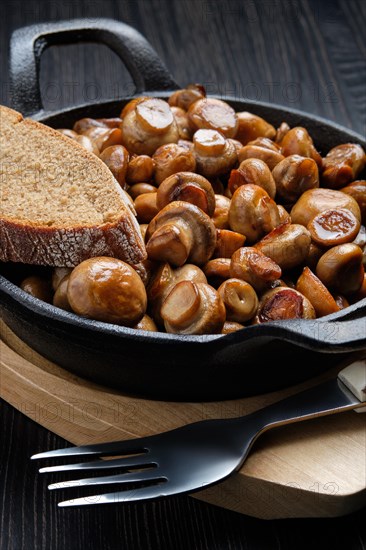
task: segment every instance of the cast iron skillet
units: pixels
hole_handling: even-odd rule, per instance
[[[1,309],[5,322],[22,339],[41,354],[77,375],[129,393],[155,398],[182,400],[226,399],[272,391],[298,383],[321,373],[352,352],[366,348],[366,299],[321,320],[278,321],[250,327],[228,335],[183,336],[135,331],[131,329],[89,320],[56,308],[30,296],[17,287],[22,269],[19,265],[3,264],[0,277]],[[100,19],[92,23],[87,20],[77,20],[31,26],[17,30],[12,36],[10,64],[13,108],[53,127],[71,127],[76,120],[85,117],[110,117],[118,115],[128,98],[48,113],[43,110],[39,86],[39,67],[41,54],[48,46],[83,41],[103,43],[116,52],[131,73],[136,87],[135,95],[146,94],[167,98],[178,86],[145,38],[129,26],[113,20]],[[366,146],[365,140],[361,136],[328,121],[279,106],[224,97],[237,110],[250,110],[277,126],[285,119],[291,126],[301,125],[307,128],[320,152],[324,153],[337,144],[351,141]]]

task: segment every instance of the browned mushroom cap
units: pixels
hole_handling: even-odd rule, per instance
[[[224,324],[226,314],[225,307],[217,291],[209,285],[204,283],[194,283],[190,281],[182,281],[174,286],[168,295],[165,299],[161,309],[161,314],[164,321],[165,328],[168,333],[183,334],[209,334],[220,333]]]
[[[238,153],[238,159],[240,163],[248,159],[256,158],[261,160],[267,164],[270,170],[273,170],[276,165],[284,159],[284,157],[279,150],[267,147],[264,143],[259,143],[249,142],[247,145],[243,146],[241,150]]]
[[[356,237],[360,229],[360,222],[349,209],[335,208],[326,210],[316,215],[309,223],[307,227],[311,235],[312,240],[316,243],[323,246],[333,246],[353,241]]]
[[[57,128],[56,130],[60,133],[72,139],[75,139],[77,136],[78,138],[78,133],[68,128]]]
[[[61,280],[54,294],[52,303],[55,306],[66,311],[73,311],[68,299],[67,294],[68,285],[70,274],[68,274]]]
[[[230,258],[217,258],[209,260],[203,267],[203,270],[208,281],[210,285],[216,288],[220,286],[224,280],[230,278],[230,268],[231,262]]]
[[[281,148],[284,156],[297,155],[304,157],[312,158],[320,168],[322,165],[322,158],[315,147],[312,139],[307,130],[302,127],[298,126],[290,129],[284,136],[281,141]]]
[[[214,213],[215,209],[215,195],[210,182],[201,175],[188,171],[182,171],[168,177],[161,183],[157,191],[157,204],[159,209],[163,208],[168,204],[174,201],[185,201],[197,206],[211,217]]]
[[[188,110],[188,116],[191,123],[198,129],[210,129],[219,131],[223,135],[228,138],[234,138],[237,132],[238,126],[238,120],[234,109],[227,103],[219,99],[205,98],[192,103]]]
[[[146,234],[148,258],[159,261],[166,261],[176,266],[181,266],[188,261],[200,265],[208,261],[212,255],[216,245],[216,229],[210,217],[198,207],[185,201],[175,201],[164,207],[150,223]]]
[[[257,311],[258,305],[258,297],[253,287],[248,283],[240,279],[234,278],[230,278],[222,283],[217,290],[223,301],[226,309],[226,320],[243,323],[253,318]]]
[[[237,164],[238,160],[236,148],[232,141],[225,139],[218,131],[208,129],[206,130],[200,130],[196,131],[193,137],[194,147],[194,152],[196,160],[196,171],[208,178],[213,178],[227,173]]]
[[[359,206],[361,214],[362,223],[366,225],[366,180],[358,180],[351,183],[345,187],[341,188],[340,191],[347,194],[351,196],[355,199]]]
[[[280,266],[283,271],[300,265],[305,261],[308,256],[311,242],[311,236],[309,231],[303,226],[299,224],[294,224],[284,223],[277,227],[257,243],[255,245],[256,248],[269,257]]]
[[[244,245],[246,239],[244,235],[230,230],[224,229],[217,229],[217,241],[213,256],[217,258],[231,258],[234,252],[240,248]]]
[[[358,291],[363,283],[364,273],[364,269],[362,261],[363,257],[362,251],[360,247],[352,243],[347,243],[336,246],[330,249],[322,255],[316,267],[316,274],[326,287],[336,292],[347,295],[351,294]]]
[[[287,202],[295,202],[307,189],[319,188],[319,172],[317,164],[312,158],[308,158],[297,155],[290,155],[278,164],[273,170],[273,176],[278,195]]]
[[[153,275],[157,268],[157,263],[152,261],[148,259],[146,259],[136,264],[134,264],[133,267],[140,277],[146,287],[149,283]],[[143,225],[140,225],[141,232],[144,238]]]
[[[121,124],[122,120],[120,117],[112,117],[108,118],[101,118],[95,119],[97,122],[102,124],[108,128],[119,128]]]
[[[183,109],[179,107],[175,106],[171,106],[172,111],[178,128],[179,134],[179,138],[183,140],[191,140],[194,132],[194,128],[192,128],[187,112]]]
[[[171,144],[166,144],[158,148],[153,155],[153,159],[155,163],[155,180],[158,185],[165,179],[175,173],[185,171],[194,172],[196,167],[196,161],[193,152],[186,149],[175,143],[169,143]]]
[[[317,317],[321,317],[336,312],[340,309],[334,298],[325,286],[315,274],[307,267],[305,267],[296,284],[296,289],[308,299],[314,307]]]
[[[130,153],[152,155],[156,150],[160,146],[167,143],[176,143],[179,138],[179,133],[177,125],[169,105],[166,101],[156,98],[145,98],[134,106],[124,117],[122,123],[123,143]]]
[[[123,141],[122,136],[122,132],[120,128],[109,128],[111,129],[106,129],[98,134],[94,140],[94,141],[100,152],[102,152],[107,148],[111,146],[118,145],[122,145]]]
[[[317,264],[320,258],[323,254],[324,252],[324,248],[318,245],[313,242],[311,242],[308,254],[305,260],[305,263],[310,269],[315,270]]]
[[[157,332],[158,328],[156,324],[152,318],[148,315],[146,313],[143,317],[133,328],[137,330],[141,330],[148,331]]]
[[[282,122],[280,126],[278,127],[276,131],[276,135],[274,141],[279,144],[281,144],[282,140],[286,134],[287,134],[290,129],[290,127],[287,122]]]
[[[203,86],[195,84],[192,84],[183,89],[177,90],[169,97],[168,101],[170,106],[175,106],[187,111],[192,104],[197,101],[206,97],[206,94]]]
[[[275,320],[296,319],[316,319],[316,314],[314,308],[308,299],[295,289],[283,287],[279,287],[268,291],[261,297],[258,309],[258,313],[255,319],[255,323],[262,323]]]
[[[304,225],[306,227],[313,217],[325,210],[333,208],[344,208],[350,210],[356,217],[359,221],[361,218],[360,209],[355,199],[351,196],[336,190],[322,188],[311,189],[303,193],[292,208],[290,213],[293,223]]]
[[[151,157],[147,155],[135,155],[130,158],[127,170],[126,181],[130,184],[140,183],[145,182],[150,182],[154,175],[155,167],[155,163]]]
[[[276,185],[271,172],[266,163],[259,159],[255,158],[251,158],[241,162],[237,170],[232,170],[230,176],[228,183],[228,187],[233,194],[239,186],[246,184],[255,184],[264,189],[273,200],[276,193]]]
[[[238,278],[247,282],[258,292],[268,289],[273,282],[278,280],[281,277],[282,273],[281,267],[271,259],[255,248],[251,247],[242,247],[235,252],[232,256],[230,264],[230,276],[233,278]]]
[[[215,194],[215,210],[213,215],[212,220],[216,228],[221,229],[229,229],[229,212],[231,201],[227,196]]]
[[[126,188],[126,181],[125,181],[129,160],[129,154],[127,150],[124,146],[120,145],[116,145],[105,148],[101,153],[100,157],[102,161],[106,164],[121,187]]]
[[[323,160],[323,165],[324,169],[322,175],[322,183],[326,186],[331,188],[338,189],[353,181],[361,172],[365,166],[366,158],[365,152],[360,145],[353,143],[346,143],[337,146],[331,149]]]
[[[350,295],[349,298],[352,303],[354,303],[365,298],[366,298],[366,274],[365,272],[362,283],[358,291]],[[347,307],[348,304],[344,297],[340,296],[339,295],[338,300],[344,299],[346,304],[342,307]]]
[[[345,309],[347,306],[348,308],[350,304],[348,301],[344,296],[339,294],[335,294],[334,297],[336,303],[340,310]],[[366,294],[365,295],[366,297]]]
[[[55,267],[52,272],[51,281],[52,287],[55,292],[57,288],[61,282],[63,278],[70,274],[73,268],[65,267]]]
[[[245,327],[244,326],[243,324],[232,321],[225,321],[221,333],[224,334],[228,334],[240,330]]]
[[[148,193],[155,193],[157,192],[157,188],[153,185],[148,183],[137,183],[128,188],[128,193],[134,201],[139,195],[140,195]]]
[[[249,244],[257,242],[261,237],[272,230],[280,224],[280,217],[276,203],[271,199],[265,190],[256,185],[251,184],[247,184],[238,188],[232,196],[229,214],[229,225],[232,230],[245,235]]]
[[[40,276],[36,275],[32,275],[25,278],[20,284],[20,288],[32,296],[41,300],[48,303],[52,303],[53,295],[53,291],[52,284],[50,280]]]
[[[131,266],[119,259],[107,257],[96,257],[84,261],[74,268],[70,275],[67,290],[67,298],[74,312],[85,317],[126,326],[133,326],[144,316],[147,305],[147,297],[144,285],[138,274]]]
[[[74,123],[73,127],[73,131],[77,133],[77,134],[81,134],[88,130],[92,128],[96,128],[97,127],[105,129],[109,127],[102,121],[95,119],[87,117],[78,120]]]
[[[94,154],[99,157],[100,152],[94,140],[92,140],[88,137],[84,135],[77,135],[74,140],[78,143],[88,151]]]
[[[139,223],[150,223],[153,218],[158,214],[159,210],[157,203],[157,193],[152,193],[148,192],[137,196],[134,202],[135,209]]]
[[[238,124],[238,128],[235,137],[238,140],[244,145],[253,140],[259,137],[265,137],[271,139],[275,138],[276,132],[274,127],[262,118],[256,115],[249,112],[237,112]]]
[[[291,217],[289,213],[283,205],[277,204],[277,206],[280,218],[280,224],[285,223],[291,223]]]

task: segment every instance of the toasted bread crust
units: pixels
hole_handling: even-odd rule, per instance
[[[116,204],[116,215],[112,221],[99,224],[92,223],[82,224],[75,222],[49,226],[33,220],[11,216],[6,210],[0,216],[0,260],[42,265],[73,267],[88,258],[101,255],[116,257],[132,264],[136,264],[145,259],[147,255],[140,229],[130,204],[111,173],[104,163],[77,143],[53,129],[30,119],[24,119],[19,112],[0,106],[1,133],[6,132],[6,127],[16,132],[18,123],[22,128],[22,139],[24,139],[24,126],[30,130],[30,134],[41,131],[48,143],[59,143],[70,152],[71,157],[77,163],[81,158],[84,168],[86,161],[90,166],[90,170],[98,173],[98,180],[103,181]],[[1,157],[4,164],[12,161],[12,152]],[[1,181],[1,192],[6,192],[6,174]],[[85,175],[81,172],[79,185],[82,189]],[[17,163],[22,151],[20,142],[17,152]],[[44,195],[47,200],[47,183]],[[24,166],[28,165],[25,157]],[[36,152],[41,156],[43,151]],[[59,165],[62,170],[64,165]]]

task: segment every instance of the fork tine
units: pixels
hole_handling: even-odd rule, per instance
[[[109,493],[78,498],[60,502],[58,504],[59,507],[65,507],[85,505],[106,504],[114,504],[122,502],[129,502],[147,500],[162,497],[174,493],[174,491],[164,490],[164,489],[169,487],[169,482],[163,482],[145,487],[124,491]]]
[[[147,451],[146,447],[153,436],[150,437],[130,439],[123,441],[119,441],[81,446],[77,446],[60,449],[38,453],[31,456],[31,459],[38,459],[55,458],[84,455],[100,455],[117,453],[122,454],[132,454]]]
[[[49,490],[95,485],[114,484],[125,484],[135,482],[142,482],[149,481],[166,479],[165,476],[158,476],[155,468],[153,469],[145,470],[141,472],[133,472],[110,476],[103,476],[95,478],[88,478],[61,482],[50,484],[48,487]]]
[[[40,468],[38,472],[42,473],[71,471],[74,470],[90,470],[118,468],[128,468],[138,466],[147,466],[157,464],[151,459],[150,454],[146,453],[143,455],[138,455],[130,457],[113,459],[114,460],[98,460],[90,462],[79,463],[75,464],[59,465]]]

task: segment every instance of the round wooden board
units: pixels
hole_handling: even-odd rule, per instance
[[[265,433],[257,441],[241,470],[224,482],[196,493],[192,496],[222,507],[245,514],[266,519],[298,517],[333,517],[349,513],[366,505],[366,415],[346,412],[281,427]],[[190,422],[211,418],[226,418],[245,414],[334,376],[356,357],[349,358],[336,368],[309,382],[278,392],[238,400],[199,403],[154,401],[124,394],[79,378],[50,362],[23,343],[3,322],[1,326],[0,396],[20,411],[54,433],[77,445],[137,437],[172,429]]]

